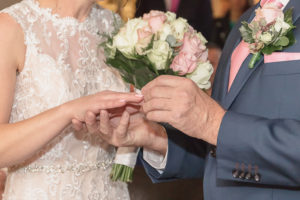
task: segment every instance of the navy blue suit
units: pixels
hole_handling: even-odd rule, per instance
[[[169,150],[167,164],[163,174],[159,173],[144,161],[143,162],[147,172],[154,182],[160,182],[183,178],[203,178],[204,184],[204,199],[209,200],[242,200],[293,200],[300,199],[300,60],[280,62],[265,64],[263,58],[255,65],[254,69],[249,69],[248,66],[251,56],[247,58],[241,67],[229,93],[227,88],[230,68],[230,59],[233,51],[242,39],[239,30],[242,21],[251,22],[255,15],[257,5],[246,12],[230,34],[221,57],[213,88],[213,97],[222,107],[228,111],[223,119],[219,132],[216,156],[210,153],[209,145],[202,141],[188,137],[176,130],[168,129],[169,145]],[[300,0],[291,0],[284,10],[294,7],[294,25],[298,27],[294,32],[297,42],[292,46],[284,50],[284,52],[300,52]],[[246,175],[251,175],[249,180],[245,179]]]

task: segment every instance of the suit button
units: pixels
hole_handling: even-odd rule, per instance
[[[214,147],[212,147],[210,151],[210,155],[215,158],[216,158],[216,148]]]
[[[247,173],[245,177],[246,180],[251,180],[252,178],[252,174],[251,173]]]
[[[240,173],[239,170],[236,169],[232,171],[232,175],[234,178],[238,178]]]
[[[254,176],[254,180],[257,182],[260,182],[261,180],[261,175],[258,173],[257,172]]]
[[[240,172],[239,179],[245,179],[245,172],[242,172],[241,174]]]

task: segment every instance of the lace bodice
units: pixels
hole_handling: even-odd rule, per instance
[[[10,122],[14,123],[31,117],[68,101],[104,90],[127,91],[128,87],[123,82],[117,72],[105,65],[103,50],[97,47],[102,40],[101,33],[112,33],[115,15],[110,12],[95,5],[87,18],[82,23],[71,17],[62,18],[52,13],[51,9],[41,8],[36,0],[24,0],[0,12],[7,13],[19,23],[24,33],[26,52],[24,69],[17,76],[17,81],[15,91],[15,95]],[[109,176],[111,166],[115,153],[115,149],[101,141],[97,136],[86,133],[77,133],[69,126],[43,149],[30,159],[19,165],[10,168],[4,198],[6,200],[40,200],[44,199],[51,200],[81,200],[85,199],[94,200],[106,200],[129,199],[127,188],[125,184],[111,182]]]

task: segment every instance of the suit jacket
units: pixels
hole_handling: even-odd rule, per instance
[[[196,30],[202,32],[202,33],[208,40],[210,37],[213,25],[212,12],[210,0],[181,0],[177,13],[177,16],[187,19],[191,26]],[[137,5],[137,9],[136,16],[138,17],[143,16],[144,13],[147,13],[151,11],[149,10],[155,10],[166,11],[166,6],[164,2],[164,0],[137,0],[136,7]]]
[[[247,58],[241,67],[229,93],[227,91],[230,67],[230,59],[233,51],[242,39],[238,29],[241,25],[241,21],[252,21],[255,15],[254,11],[258,5],[245,13],[238,24],[233,29],[225,45],[215,79],[213,90],[213,98],[228,111],[224,117],[219,132],[216,156],[213,151],[209,151],[206,144],[202,141],[187,137],[175,130],[169,130],[168,134],[169,140],[169,149],[166,168],[161,175],[144,161],[143,162],[147,172],[154,182],[168,181],[179,178],[204,178],[204,199],[209,200],[287,200],[295,200],[300,199],[300,69],[300,60],[270,63],[265,64],[262,57],[252,70],[247,67],[251,57]],[[294,7],[294,25],[298,27],[294,32],[297,43],[283,51],[286,52],[300,52],[300,0],[290,0],[285,10]],[[249,180],[245,179],[246,175],[251,175]]]

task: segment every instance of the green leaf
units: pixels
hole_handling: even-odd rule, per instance
[[[141,89],[148,83],[155,79],[158,75],[150,71],[148,67],[144,68],[136,69],[135,73],[134,74],[134,84],[137,89]]]
[[[170,47],[174,48],[182,46],[182,42],[177,42],[176,38],[172,35],[168,35],[166,39],[166,41],[170,46]]]
[[[289,24],[293,26],[293,12],[294,8],[291,8],[287,10],[284,14],[284,21]]]
[[[280,46],[284,47],[289,45],[289,39],[285,36],[280,37],[277,41],[276,41],[274,45],[276,46]]]
[[[241,35],[244,41],[248,43],[253,43],[254,41],[252,36],[253,32],[250,28],[248,23],[245,21],[241,23],[243,24],[242,25],[239,30],[240,30]]]
[[[269,55],[276,51],[280,51],[284,48],[281,46],[267,45],[269,46],[265,46],[262,50],[262,53],[268,55]]]
[[[295,44],[296,42],[296,41],[293,30],[290,30],[286,35],[286,36],[289,40],[289,45],[287,46],[291,46]]]
[[[169,45],[172,47],[175,46],[177,41],[175,37],[172,35],[168,35],[166,39],[166,42],[170,44]]]

